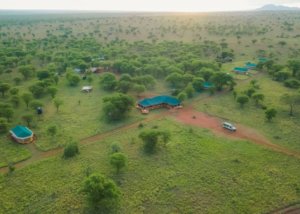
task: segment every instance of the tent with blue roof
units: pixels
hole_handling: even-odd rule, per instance
[[[245,64],[246,68],[251,69],[255,69],[257,65],[257,64],[249,62],[248,62]]]
[[[248,72],[248,68],[244,67],[236,67],[232,70],[237,73],[244,74]]]
[[[32,142],[34,138],[32,137],[34,136],[32,131],[28,128],[24,126],[18,125],[17,126],[10,130],[11,135],[13,139],[20,143],[24,144]]]
[[[157,97],[147,98],[143,99],[138,102],[138,107],[144,109],[152,109],[164,107],[171,108],[180,106],[181,104],[180,100],[179,100],[176,98],[169,96],[155,96]]]

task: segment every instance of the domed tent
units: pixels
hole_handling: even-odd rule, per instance
[[[34,135],[32,131],[28,128],[24,126],[19,125],[10,130],[11,137],[16,141],[19,143],[25,144],[30,143],[34,140]]]

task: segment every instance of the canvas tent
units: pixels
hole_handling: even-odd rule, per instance
[[[23,144],[31,143],[34,139],[34,135],[32,131],[28,128],[24,126],[19,125],[10,130],[11,137],[16,141]]]
[[[157,97],[147,98],[143,99],[138,102],[137,107],[141,109],[143,112],[143,110],[147,110],[159,108],[165,107],[168,108],[180,107],[181,105],[181,104],[180,100],[170,96],[155,96]]]

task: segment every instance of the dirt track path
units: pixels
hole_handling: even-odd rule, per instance
[[[112,136],[130,129],[138,127],[139,124],[147,122],[164,117],[170,113],[167,111],[165,112],[160,114],[154,115],[150,115],[144,119],[140,121],[134,122],[135,123],[125,125],[121,127],[116,128],[106,132],[92,136],[80,140],[80,144],[88,144],[96,142],[104,139],[110,136]],[[59,148],[47,151],[46,152],[38,150],[34,144],[33,142],[33,144],[23,145],[25,146],[31,151],[32,155],[31,157],[25,160],[16,163],[13,165],[17,168],[22,168],[28,165],[37,161],[45,159],[45,158],[53,156],[57,154],[62,154],[63,150],[63,148]],[[5,173],[8,171],[8,167],[1,167],[0,169],[0,173]]]
[[[254,143],[284,154],[296,157],[296,158],[300,159],[300,153],[293,151],[281,146],[272,143],[265,137],[252,128],[247,127],[240,124],[236,124],[238,129],[236,132],[232,132],[223,128],[222,128],[221,124],[223,120],[217,117],[211,116],[202,112],[198,112],[191,107],[187,107],[181,110],[174,113],[174,117],[179,121],[185,124],[189,125],[198,126],[198,127],[210,129],[213,133],[231,138],[239,139],[248,140]]]

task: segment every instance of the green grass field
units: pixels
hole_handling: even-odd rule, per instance
[[[81,190],[87,167],[94,172],[100,172],[116,180],[122,191],[120,213],[197,213],[201,212],[210,213],[264,213],[300,200],[299,165],[299,160],[274,152],[244,141],[233,141],[217,137],[206,130],[184,126],[169,119],[160,120],[145,124],[145,128],[131,130],[126,133],[108,138],[103,141],[80,146],[80,155],[72,159],[62,160],[61,154],[18,170],[8,176],[1,176],[0,187],[1,194],[0,203],[0,213],[83,213],[87,208],[84,195]],[[165,146],[160,145],[156,155],[144,155],[141,142],[136,135],[143,129],[155,126],[161,129],[169,130],[172,134],[171,141]],[[114,175],[114,171],[109,164],[110,145],[114,142],[118,142],[122,146],[122,150],[128,157],[128,165],[119,176]]]
[[[204,102],[200,101],[195,105],[198,110],[206,112],[210,114],[215,115],[230,121],[251,126],[265,135],[273,142],[295,150],[300,151],[300,133],[295,130],[300,130],[300,113],[298,109],[295,109],[295,113],[294,117],[289,117],[289,106],[280,101],[282,95],[287,92],[294,93],[298,93],[288,89],[281,84],[272,80],[264,74],[251,77],[257,80],[261,88],[257,91],[265,95],[265,99],[264,103],[266,106],[273,107],[278,111],[278,114],[272,122],[267,122],[265,118],[264,110],[257,108],[252,100],[242,108],[239,105],[234,99],[233,95],[230,92],[221,96],[213,96],[209,99],[205,100]],[[237,86],[236,91],[240,92],[248,88],[250,79],[242,82]]]

